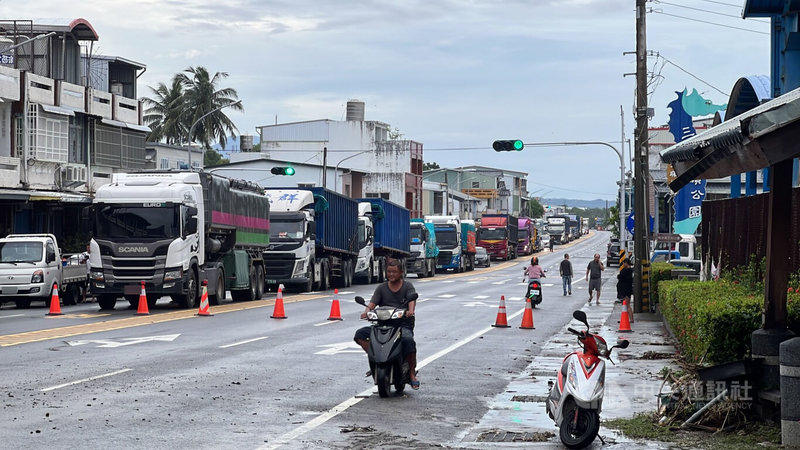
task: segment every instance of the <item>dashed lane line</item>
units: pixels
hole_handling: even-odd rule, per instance
[[[39,390],[42,392],[46,392],[82,383],[99,379],[112,376],[131,371],[133,369],[128,368],[109,373],[91,377],[59,385],[46,388]]]
[[[267,336],[262,336],[264,337],[260,337],[247,340],[220,346],[217,348],[224,349],[233,347],[262,340],[267,339]]]

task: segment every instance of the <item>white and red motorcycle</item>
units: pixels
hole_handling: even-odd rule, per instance
[[[547,413],[559,428],[560,439],[567,448],[575,449],[587,447],[597,436],[600,424],[599,415],[601,411],[604,392],[605,376],[605,358],[613,364],[611,353],[614,348],[628,348],[629,342],[623,339],[609,349],[603,337],[590,332],[585,312],[575,310],[572,317],[586,325],[586,331],[578,331],[568,328],[570,332],[576,335],[584,351],[571,353],[565,357],[557,376],[557,383],[550,382],[551,388],[546,404]]]

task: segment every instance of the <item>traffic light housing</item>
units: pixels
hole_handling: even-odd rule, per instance
[[[295,170],[294,168],[289,166],[284,166],[286,167],[275,167],[271,168],[271,173],[275,175],[280,175],[291,176],[295,174]]]
[[[522,140],[496,140],[493,144],[493,149],[498,152],[505,151],[520,151],[524,148],[524,144]]]

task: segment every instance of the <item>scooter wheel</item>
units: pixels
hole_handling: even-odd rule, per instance
[[[391,389],[390,376],[390,372],[388,368],[383,366],[380,366],[376,368],[375,376],[376,374],[376,381],[378,388],[378,392],[380,397],[384,398],[388,397]]]
[[[599,431],[600,422],[598,411],[579,408],[573,401],[571,408],[567,408],[564,413],[565,418],[560,425],[559,434],[560,439],[565,446],[570,449],[579,449],[587,447],[596,437]],[[575,409],[578,409],[577,420],[574,419],[575,415]]]

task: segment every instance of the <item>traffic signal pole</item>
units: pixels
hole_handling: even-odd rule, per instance
[[[635,109],[636,125],[636,131],[634,135],[634,239],[634,312],[645,312],[650,310],[649,295],[649,224],[649,167],[647,99],[647,75],[646,22],[646,0],[636,0],[636,105]]]

